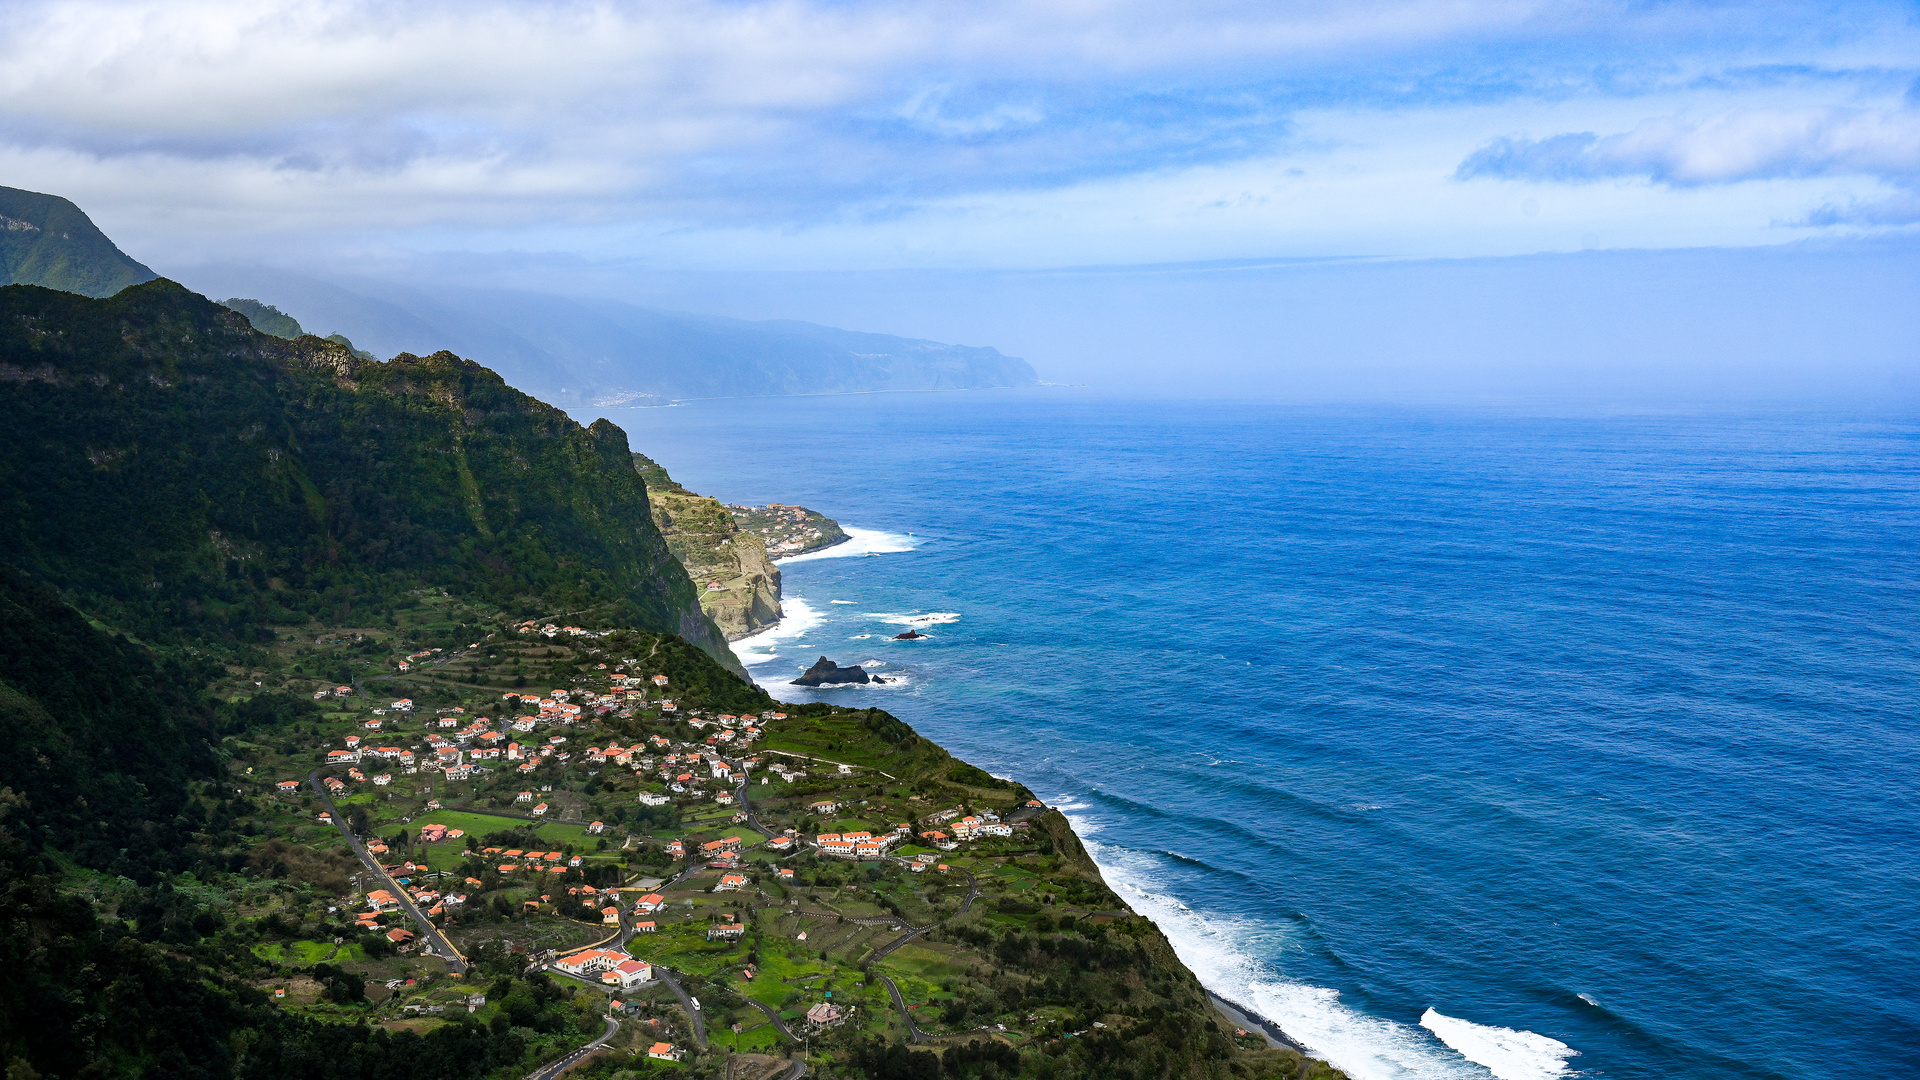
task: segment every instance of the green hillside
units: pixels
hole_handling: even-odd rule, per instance
[[[109,296],[128,286],[153,279],[157,276],[147,267],[126,255],[73,203],[62,197],[0,186],[0,284],[29,284],[97,297]]]
[[[265,333],[288,340],[298,339],[305,332],[298,321],[276,307],[258,300],[234,297],[223,301],[222,305],[245,315],[254,328]]]
[[[623,432],[605,421],[583,429],[564,414],[508,387],[491,371],[447,353],[373,363],[316,336],[285,341],[254,331],[244,317],[163,279],[100,300],[29,286],[0,287],[0,407],[17,421],[16,436],[0,445],[0,549],[21,570],[64,591],[83,609],[146,640],[234,650],[275,637],[272,627],[392,625],[395,611],[441,593],[517,616],[589,618],[683,636],[728,666],[738,666],[656,529]]]

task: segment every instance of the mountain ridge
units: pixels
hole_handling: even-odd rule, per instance
[[[187,271],[190,282],[210,295],[259,296],[307,325],[332,325],[364,348],[383,355],[434,345],[477,357],[519,389],[567,408],[663,405],[679,400],[743,397],[993,388],[1036,385],[1039,379],[1027,362],[989,347],[966,346],[825,326],[792,319],[752,320],[665,311],[609,299],[561,296],[519,290],[416,286],[360,279],[329,280],[272,268],[214,266]]]
[[[0,186],[0,286],[16,284],[36,285],[97,297],[109,296],[126,287],[156,278],[154,271],[122,252],[75,203],[60,196]]]

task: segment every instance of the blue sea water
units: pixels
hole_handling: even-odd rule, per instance
[[[1036,391],[718,402],[607,414],[688,487],[734,502],[800,502],[865,531],[856,545],[889,553],[785,563],[789,619],[741,648],[757,677],[792,701],[809,695],[779,684],[822,654],[902,681],[821,696],[887,708],[969,761],[1021,781],[1067,812],[1121,895],[1160,923],[1208,987],[1260,1012],[1356,1077],[1920,1077],[1920,463],[1920,421],[1823,415],[1604,416],[1123,402]],[[918,616],[926,641],[890,639]]]

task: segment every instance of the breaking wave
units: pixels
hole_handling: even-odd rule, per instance
[[[730,648],[743,665],[749,668],[779,658],[781,645],[798,640],[824,622],[824,617],[802,598],[790,596],[782,599],[782,618],[775,623],[747,637],[731,642]]]
[[[867,615],[883,623],[916,627],[950,624],[959,621],[962,617],[959,613],[943,612],[920,613],[916,612],[902,613],[874,612]]]
[[[1567,1059],[1579,1053],[1565,1043],[1533,1032],[1480,1024],[1444,1015],[1429,1007],[1419,1023],[1463,1056],[1484,1066],[1500,1080],[1550,1080],[1568,1075]]]
[[[1106,879],[1134,910],[1152,919],[1166,935],[1181,958],[1209,990],[1277,1024],[1290,1037],[1345,1071],[1353,1080],[1486,1080],[1492,1067],[1420,1027],[1369,1015],[1343,1004],[1338,991],[1285,980],[1249,953],[1244,943],[1253,937],[1271,935],[1278,928],[1255,920],[1211,915],[1195,910],[1160,889],[1165,875],[1159,857],[1091,839],[1097,829],[1071,812],[1081,806],[1061,806]],[[1511,1033],[1562,1047],[1558,1065],[1574,1052],[1562,1044],[1527,1032]],[[1538,1080],[1567,1075],[1563,1072],[1514,1072],[1511,1077]],[[1470,1044],[1476,1053],[1493,1054],[1478,1042]]]

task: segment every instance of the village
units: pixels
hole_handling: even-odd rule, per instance
[[[367,974],[393,973],[375,1015],[415,1026],[460,1007],[473,1014],[488,1007],[460,985],[475,968],[542,975],[598,999],[609,1031],[599,1049],[665,1063],[726,1057],[769,1064],[788,1060],[795,1047],[852,1045],[865,1036],[912,1043],[971,1037],[1017,1047],[1091,1023],[1067,1008],[987,1009],[997,996],[979,949],[997,932],[1061,918],[1112,924],[1131,917],[1096,879],[1057,855],[1064,824],[1026,790],[956,762],[885,714],[773,703],[734,682],[717,695],[699,664],[647,662],[634,635],[535,621],[510,625],[466,649],[421,649],[392,660],[392,673],[308,691],[323,717],[310,750],[284,756],[273,788],[303,843],[356,860],[352,891],[333,902],[351,913],[355,933],[386,942],[392,956]],[[482,690],[487,672],[534,653],[564,675],[539,689]],[[372,694],[383,683],[408,695]]]

